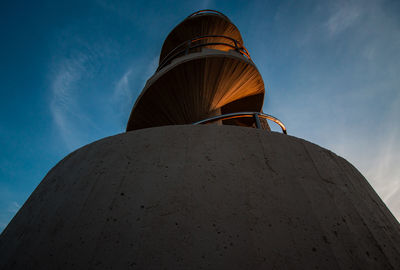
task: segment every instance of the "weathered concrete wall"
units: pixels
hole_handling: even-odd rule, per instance
[[[169,126],[136,131],[109,137],[86,146],[69,155],[50,171],[0,237],[0,269],[400,269],[400,226],[361,174],[349,163],[329,151],[297,138],[255,129],[226,126]]]

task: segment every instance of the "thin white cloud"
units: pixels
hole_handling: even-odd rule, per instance
[[[336,1],[336,7],[333,11],[331,16],[328,19],[326,23],[326,27],[330,36],[334,36],[339,34],[344,31],[355,23],[359,18],[364,7],[353,1]]]
[[[129,67],[123,74],[120,78],[115,85],[113,96],[115,100],[131,100],[141,92],[137,89],[132,89],[137,85],[143,88],[146,82],[155,72],[157,68],[158,64],[158,56],[152,58],[144,69],[142,68],[134,68],[134,66]],[[135,66],[139,66],[136,63]]]
[[[154,73],[155,73],[158,66],[159,59],[159,55],[155,56],[153,56],[153,57],[150,62],[149,62],[147,66],[146,73],[145,75],[149,77],[146,78],[148,78]]]
[[[381,138],[377,138],[373,143],[377,145],[378,151],[371,166],[366,169],[366,175],[369,180],[383,200],[389,207],[398,220],[400,220],[400,165],[400,144],[399,140],[400,136],[400,127],[397,123],[400,115],[400,94],[396,97],[398,98],[393,101],[390,109],[390,113],[387,118],[387,123],[384,127],[386,135]]]
[[[51,113],[58,132],[69,150],[72,150],[79,143],[76,137],[76,131],[73,124],[69,119],[70,114],[76,114],[77,107],[74,100],[73,91],[76,83],[81,77],[84,70],[84,64],[86,60],[86,56],[83,55],[70,59],[61,60],[56,69],[54,78],[51,86],[52,96],[50,106]]]
[[[129,115],[135,100],[138,96],[142,90],[145,85],[146,81],[153,75],[156,70],[158,65],[158,61],[159,57],[155,56],[148,63],[144,68],[134,68],[141,65],[136,64],[129,67],[115,84],[115,87],[113,93],[112,102],[111,106],[119,110],[119,118],[126,124],[126,119]]]
[[[17,202],[14,201],[10,203],[8,207],[8,212],[15,214],[20,208],[22,206]]]
[[[117,119],[118,122],[123,126],[125,125],[127,117],[128,117],[134,100],[137,93],[134,88],[135,78],[135,73],[133,68],[128,68],[124,73],[120,79],[116,82],[111,100],[110,108],[111,106],[112,110],[111,110]]]
[[[114,98],[126,100],[126,99],[130,100],[133,98],[133,94],[129,86],[131,82],[132,68],[129,68],[123,75],[116,84],[116,86],[114,90]]]
[[[96,128],[95,123],[83,112],[84,105],[79,103],[80,91],[85,91],[80,83],[90,72],[87,67],[88,63],[90,61],[89,57],[82,53],[69,58],[61,58],[53,69],[53,73],[51,85],[50,111],[57,131],[69,151],[73,150],[87,142],[83,138],[82,131],[79,127],[85,126],[87,127]]]
[[[200,8],[203,9],[211,9],[209,8],[213,5],[213,1],[211,0],[205,0],[201,2]]]

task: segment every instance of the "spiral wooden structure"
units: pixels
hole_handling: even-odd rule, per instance
[[[188,124],[202,120],[212,116],[246,111],[261,112],[263,104],[265,91],[262,78],[243,43],[241,35],[236,26],[223,14],[212,10],[204,10],[191,15],[173,29],[167,37],[161,49],[159,67],[156,72],[147,82],[141,94],[133,107],[127,127],[127,131],[158,126],[180,124]],[[241,125],[251,125],[251,122],[241,121]]]

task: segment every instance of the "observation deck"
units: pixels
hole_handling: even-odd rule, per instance
[[[168,54],[178,46],[196,37],[211,35],[218,35],[230,38],[236,41],[241,46],[243,42],[239,29],[229,20],[229,18],[220,12],[208,9],[206,10],[202,10],[195,12],[190,15],[173,29],[168,35],[164,42],[160,55],[160,64]],[[223,42],[226,40],[215,38],[214,42]],[[219,50],[229,50],[229,48],[220,47]]]
[[[201,10],[190,15],[173,29],[168,35],[163,44],[160,55],[159,65],[154,75],[150,77],[134,105],[127,126],[127,131],[166,125],[192,124],[216,116],[244,112],[261,112],[264,100],[265,90],[262,77],[252,60],[249,52],[245,47],[239,30],[227,17],[218,11],[210,10]],[[255,124],[253,120],[241,118],[234,121],[238,125],[251,127]],[[220,120],[217,124],[233,124],[228,120]]]

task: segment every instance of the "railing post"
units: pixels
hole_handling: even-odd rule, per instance
[[[191,44],[192,40],[189,40],[185,51],[185,55],[186,55],[190,52],[189,51]]]
[[[261,125],[260,120],[257,112],[256,114],[255,112],[254,116],[256,127],[256,128],[261,129]]]
[[[235,47],[235,51],[236,51],[240,53],[240,52],[236,39],[233,39]]]

